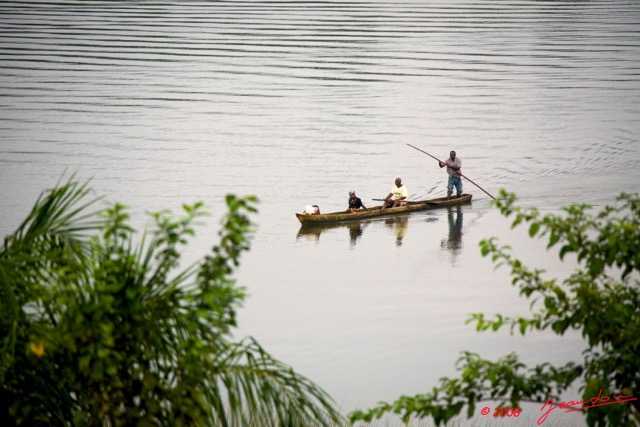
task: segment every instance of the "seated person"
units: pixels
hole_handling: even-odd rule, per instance
[[[307,205],[303,213],[305,215],[309,215],[320,214],[320,209],[318,205]]]
[[[355,191],[350,191],[349,193],[348,206],[347,213],[351,213],[355,212],[360,209],[366,209],[360,198],[357,197]]]
[[[395,183],[390,192],[384,200],[383,204],[381,209],[392,207],[397,207],[403,205],[402,201],[407,200],[408,194],[406,187],[402,183],[400,178],[396,178]]]

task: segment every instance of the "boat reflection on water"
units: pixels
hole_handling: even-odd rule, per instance
[[[362,236],[363,232],[363,225],[367,225],[365,224],[358,222],[360,223],[354,224],[353,225],[353,226],[348,227],[349,229],[350,241],[350,245],[353,247],[356,243],[358,239]]]
[[[327,224],[303,224],[300,228],[296,237],[297,239],[304,238],[311,241],[318,242],[322,233],[329,230],[345,229],[349,236],[350,245],[352,249],[361,238],[366,227],[373,223],[382,224],[390,230],[391,234],[395,236],[395,242],[396,246],[402,246],[404,238],[407,236],[410,215],[403,215],[401,216],[388,217],[383,220],[368,220]],[[462,235],[463,237],[463,210],[462,206],[447,207],[448,233],[446,238],[441,239],[440,244],[441,248],[449,252],[450,258],[454,265],[457,261],[457,256],[462,252],[463,248]],[[428,216],[426,222],[438,221],[438,216]]]
[[[452,262],[455,264],[457,255],[462,252],[463,245],[462,240],[463,212],[461,206],[449,207],[447,213],[449,229],[447,238],[441,240],[441,247],[449,251],[451,255]]]
[[[397,217],[390,217],[385,220],[385,225],[391,228],[396,237],[396,246],[401,246],[404,238],[406,235],[408,227],[408,216],[401,216]]]
[[[409,218],[408,214],[401,216],[389,217],[382,220],[368,220],[330,224],[303,224],[300,228],[297,234],[297,239],[304,237],[312,241],[319,241],[321,235],[325,230],[346,229],[349,235],[350,246],[353,248],[362,236],[365,228],[372,223],[383,224],[390,229],[395,238],[396,246],[401,246],[407,233]]]
[[[351,248],[354,246],[363,234],[363,230],[370,221],[355,221],[357,222],[329,224],[303,224],[300,228],[297,234],[297,238],[305,237],[309,240],[315,241],[319,241],[321,235],[323,231],[343,228],[348,230]]]

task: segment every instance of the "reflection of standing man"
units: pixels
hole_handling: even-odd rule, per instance
[[[450,157],[444,162],[439,162],[440,168],[447,166],[447,172],[449,176],[447,187],[447,199],[450,199],[453,191],[453,187],[455,186],[457,195],[455,197],[460,197],[462,193],[461,166],[461,162],[460,158],[456,157],[456,152],[452,150],[450,153]]]
[[[462,248],[462,236],[463,214],[462,210],[459,205],[456,209],[454,216],[454,211],[451,207],[448,211],[449,234],[446,244],[447,249],[451,250],[453,254],[457,254],[458,250]]]

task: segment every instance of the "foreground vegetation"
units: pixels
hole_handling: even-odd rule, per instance
[[[473,314],[470,319],[479,331],[497,331],[507,327],[523,335],[533,331],[549,330],[561,336],[569,329],[579,330],[586,341],[582,362],[555,366],[546,363],[531,367],[525,366],[514,353],[496,361],[485,360],[475,353],[463,352],[456,366],[460,373],[460,378],[442,378],[439,385],[427,393],[414,396],[404,396],[392,403],[381,403],[375,408],[350,414],[351,421],[370,421],[389,413],[399,414],[403,419],[431,417],[438,424],[445,423],[466,409],[467,418],[476,415],[476,405],[484,401],[502,401],[502,406],[516,407],[523,401],[547,402],[550,398],[558,405],[558,396],[574,384],[581,386],[582,398],[570,403],[574,407],[592,406],[584,411],[588,424],[617,426],[640,425],[640,335],[640,199],[638,195],[622,194],[614,204],[608,205],[595,214],[588,205],[570,205],[560,215],[550,214],[542,216],[536,208],[524,209],[515,205],[516,197],[503,191],[500,198],[494,202],[504,216],[513,218],[512,227],[528,224],[529,236],[547,238],[548,248],[558,248],[560,260],[572,253],[578,261],[578,268],[564,281],[543,278],[544,270],[529,268],[511,254],[510,246],[498,246],[495,238],[483,240],[480,245],[483,255],[491,257],[496,266],[508,266],[511,270],[512,284],[518,287],[521,296],[532,300],[532,314],[515,318],[498,315],[490,320],[480,313]]]
[[[18,230],[5,238],[0,250],[0,418],[1,425],[58,426],[205,426],[340,426],[346,424],[329,396],[316,385],[267,353],[253,338],[234,342],[230,335],[236,325],[236,311],[247,295],[232,277],[243,252],[249,250],[252,225],[249,215],[256,212],[257,198],[228,196],[218,242],[208,255],[187,268],[180,269],[181,254],[205,213],[202,204],[187,205],[179,218],[166,211],[152,214],[154,227],[137,236],[122,205],[100,208],[87,186],[71,180],[43,194]],[[616,202],[595,213],[587,205],[571,205],[558,215],[517,207],[515,195],[502,192],[496,203],[502,214],[513,219],[512,226],[528,225],[529,236],[547,238],[549,248],[558,248],[560,260],[570,254],[577,258],[578,268],[563,281],[543,278],[544,270],[529,268],[491,237],[481,242],[481,253],[511,270],[512,284],[519,288],[521,296],[532,299],[532,314],[519,317],[472,315],[469,321],[480,331],[510,329],[512,334],[548,330],[560,335],[573,328],[585,337],[583,360],[555,367],[547,363],[527,368],[514,353],[495,362],[474,353],[463,352],[457,364],[460,378],[444,378],[429,392],[350,414],[350,422],[369,422],[394,413],[411,424],[429,419],[440,425],[477,416],[476,406],[483,401],[501,401],[501,406],[516,407],[522,402],[544,402],[579,384],[584,402],[572,402],[573,406],[592,405],[584,414],[589,425],[640,425],[640,401],[635,399],[640,388],[640,250],[640,197],[623,193]],[[594,405],[625,397],[625,403]]]
[[[268,354],[254,339],[232,342],[230,333],[236,325],[236,312],[246,293],[231,278],[243,252],[248,250],[252,226],[248,215],[256,211],[256,198],[226,196],[228,212],[223,219],[219,242],[200,262],[178,271],[181,252],[195,232],[194,226],[204,214],[202,204],[184,206],[184,216],[175,219],[168,211],[152,214],[155,227],[137,237],[123,205],[99,209],[87,186],[71,180],[43,194],[16,232],[6,237],[0,250],[0,421],[1,425],[58,426],[148,426],[261,425],[268,419],[270,425],[291,426],[340,425],[344,422],[325,391]]]

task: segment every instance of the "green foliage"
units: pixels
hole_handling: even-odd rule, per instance
[[[444,423],[460,413],[466,406],[468,418],[473,415],[477,403],[487,400],[507,402],[513,407],[524,401],[544,402],[548,399],[558,400],[557,396],[578,380],[584,402],[597,396],[633,396],[640,388],[640,283],[638,275],[640,268],[640,199],[639,195],[621,194],[615,204],[607,205],[595,214],[588,205],[569,205],[560,215],[550,214],[542,216],[536,208],[517,208],[515,195],[501,191],[501,197],[494,202],[504,216],[512,218],[512,228],[527,224],[530,237],[547,238],[547,248],[558,248],[560,260],[573,253],[578,263],[578,268],[559,284],[557,279],[543,279],[544,270],[530,268],[512,255],[510,246],[498,246],[494,237],[480,241],[482,255],[491,257],[495,266],[509,266],[513,285],[518,287],[521,296],[532,300],[530,315],[512,318],[497,314],[494,319],[488,319],[481,313],[472,314],[468,322],[474,322],[478,331],[497,331],[506,327],[523,335],[531,331],[550,330],[560,336],[570,329],[581,331],[586,343],[582,362],[555,367],[547,363],[527,369],[513,353],[495,362],[481,359],[477,354],[464,352],[456,366],[461,378],[442,378],[439,385],[427,394],[411,397],[402,397],[392,404],[381,403],[375,408],[350,414],[351,421],[378,419],[386,412],[393,412],[401,415],[406,422],[412,415],[420,417],[432,417],[437,424]],[[591,408],[584,411],[589,425],[640,425],[640,399],[626,403]]]
[[[179,271],[181,252],[195,232],[194,226],[205,214],[201,203],[183,206],[183,217],[175,218],[168,212],[152,213],[155,226],[137,238],[125,208],[118,204],[106,209],[95,209],[96,199],[87,200],[88,188],[71,180],[43,195],[18,230],[6,238],[0,250],[0,323],[1,336],[0,391],[2,425],[164,426],[245,425],[328,425],[342,421],[331,399],[316,385],[269,355],[254,339],[232,342],[230,333],[236,324],[236,312],[246,294],[231,278],[243,252],[249,250],[252,224],[248,215],[256,212],[257,198],[227,196],[219,243],[203,259]]]

